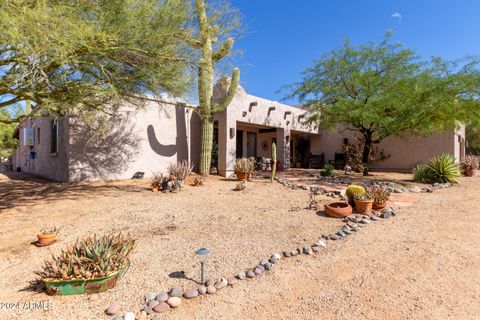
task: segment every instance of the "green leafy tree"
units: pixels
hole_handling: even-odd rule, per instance
[[[235,67],[230,80],[224,77],[220,79],[220,84],[225,94],[221,97],[214,97],[213,93],[214,81],[214,65],[219,62],[230,54],[234,41],[233,37],[225,37],[226,34],[237,27],[237,18],[228,15],[228,7],[222,6],[215,6],[212,0],[210,6],[203,0],[195,0],[196,22],[196,26],[193,33],[185,36],[188,44],[195,50],[199,51],[198,62],[198,96],[199,104],[198,113],[201,119],[201,149],[199,169],[201,175],[209,175],[212,156],[212,150],[214,115],[225,110],[233,99],[239,84],[240,70]],[[227,21],[228,17],[232,18]]]
[[[189,87],[188,58],[189,49],[182,39],[185,27],[189,19],[189,2],[181,0],[111,0],[107,1],[67,0],[10,0],[0,2],[0,99],[0,110],[20,101],[31,100],[36,107],[31,112],[13,119],[0,119],[4,123],[17,122],[29,116],[77,114],[85,117],[100,112],[112,112],[110,107],[121,99],[139,103],[139,98],[148,95],[159,96],[163,94],[180,95]]]
[[[290,98],[298,98],[311,113],[309,121],[317,123],[324,129],[332,129],[339,125],[341,129],[359,133],[363,141],[362,161],[367,163],[373,149],[373,145],[379,143],[389,136],[398,136],[414,134],[421,135],[443,130],[456,128],[459,122],[478,122],[480,117],[479,96],[480,75],[477,61],[471,59],[464,63],[447,62],[437,58],[428,63],[422,61],[410,50],[391,40],[392,33],[388,32],[383,42],[354,46],[348,40],[339,48],[323,55],[314,65],[303,73],[303,80],[291,87]]]
[[[466,132],[467,152],[468,154],[479,155],[480,155],[480,126],[478,125],[470,125],[466,127]]]
[[[5,124],[0,121],[0,162],[4,159],[9,158],[18,145],[18,141],[13,137],[16,127],[16,124]],[[0,120],[9,120],[12,118],[17,118],[21,116],[24,112],[20,107],[15,106],[8,109],[0,109]]]

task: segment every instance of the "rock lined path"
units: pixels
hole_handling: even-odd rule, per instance
[[[421,194],[415,206],[402,209],[396,217],[369,225],[367,230],[341,241],[331,242],[323,253],[311,256],[299,256],[280,262],[272,274],[238,286],[215,297],[193,301],[170,315],[172,319],[199,319],[203,318],[228,319],[450,319],[480,319],[480,213],[478,208],[480,195],[480,178],[463,179],[462,185],[445,190],[439,190],[432,194]]]

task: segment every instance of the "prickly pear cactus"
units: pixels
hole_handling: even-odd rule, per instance
[[[271,177],[271,181],[273,182],[275,178],[276,170],[277,159],[276,156],[276,146],[275,142],[273,143],[272,144],[272,148],[271,146],[272,152],[271,156],[272,158],[272,162]]]

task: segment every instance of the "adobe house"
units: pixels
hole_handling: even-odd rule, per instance
[[[28,119],[18,126],[17,135],[21,144],[13,156],[13,168],[59,182],[125,179],[132,178],[137,172],[143,172],[147,178],[153,171],[165,171],[169,163],[184,159],[198,165],[200,149],[200,120],[194,108],[184,104],[149,102],[140,108],[127,104],[123,105],[104,127],[90,127],[72,117],[61,118],[56,121],[50,117]],[[353,142],[353,134],[341,130],[322,132],[313,125],[305,123],[306,111],[295,107],[264,99],[248,94],[240,87],[229,107],[223,112],[216,115],[214,138],[218,146],[218,171],[221,176],[232,176],[235,158],[244,157],[271,158],[271,142],[277,143],[277,157],[282,171],[291,167],[320,168],[325,163],[333,162],[342,152],[342,143]],[[465,155],[465,132],[463,127],[457,131],[438,133],[425,137],[389,138],[377,146],[391,156],[385,161],[371,164],[372,169],[399,171],[410,171],[417,163],[424,163],[434,156],[443,153],[453,154],[459,162]],[[215,97],[224,94],[215,89]]]

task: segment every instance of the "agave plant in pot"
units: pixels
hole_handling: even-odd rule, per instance
[[[383,210],[386,206],[388,202],[391,193],[384,189],[379,187],[374,188],[369,191],[373,194],[374,199],[373,204],[372,206],[373,210]]]
[[[362,194],[355,194],[354,197],[356,213],[366,215],[370,215],[372,214],[372,210],[374,199],[374,195],[372,192],[368,191]]]
[[[52,228],[49,228],[41,229],[37,234],[38,241],[36,243],[37,246],[48,246],[54,243],[56,240],[58,233],[59,229],[56,227]]]
[[[54,295],[61,295],[84,294],[103,292],[114,287],[118,279],[125,273],[129,266],[129,256],[135,246],[135,240],[128,236],[120,234],[111,234],[98,237],[94,235],[81,240],[77,239],[75,245],[62,250],[61,254],[57,256],[52,256],[52,260],[46,261],[41,271],[35,273],[40,277],[39,281],[43,282],[46,288],[47,294]]]
[[[235,173],[238,181],[247,181],[249,178],[251,173],[253,172],[255,164],[253,159],[247,158],[240,158],[235,161],[234,168]]]

